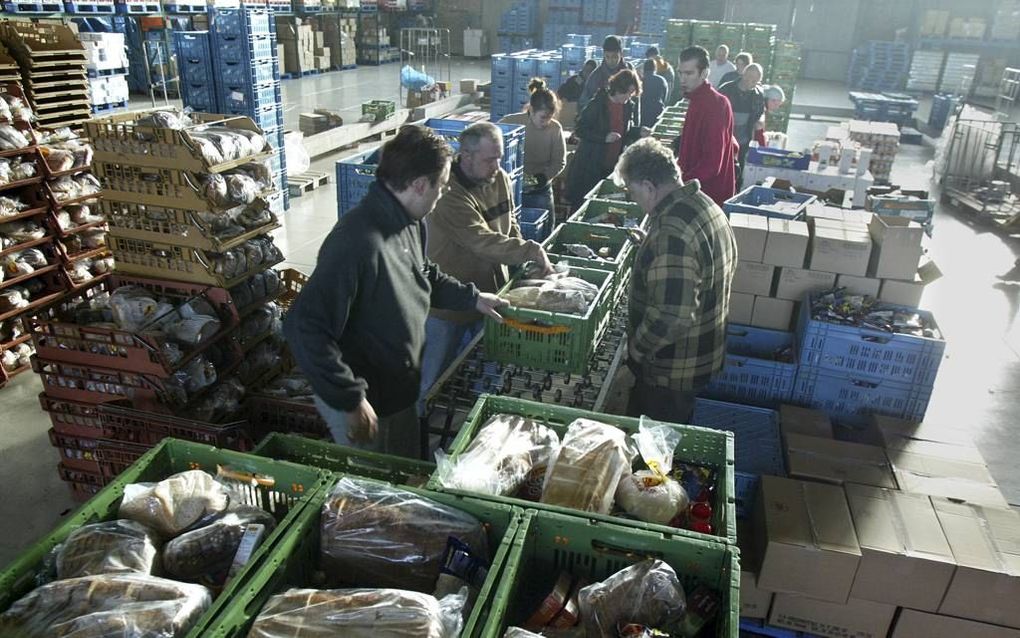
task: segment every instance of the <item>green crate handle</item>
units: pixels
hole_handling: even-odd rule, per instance
[[[544,325],[538,322],[530,323],[523,322],[510,318],[504,318],[504,323],[520,331],[548,335],[566,334],[572,331],[571,327],[566,326]]]
[[[599,553],[630,558],[638,557],[645,558],[662,559],[664,555],[662,552],[644,551],[639,551],[594,540],[592,540],[591,545],[594,551]]]

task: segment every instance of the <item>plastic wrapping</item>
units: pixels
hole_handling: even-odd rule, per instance
[[[243,505],[232,508],[221,517],[200,528],[183,534],[168,542],[163,553],[163,566],[167,574],[175,578],[215,585],[223,584],[246,529],[251,524],[263,525],[270,532],[275,526],[276,522],[272,515],[258,508]]]
[[[30,302],[30,295],[27,290],[21,287],[13,287],[0,291],[0,312],[6,312],[28,306]]]
[[[291,589],[268,600],[249,632],[248,638],[325,638],[331,636],[342,636],[346,638],[456,638],[460,633],[460,614],[465,602],[464,597],[449,596],[440,601],[428,594],[396,589],[339,589],[333,590]]]
[[[288,175],[297,175],[306,172],[310,169],[311,161],[310,155],[303,145],[303,135],[299,132],[288,132],[285,136],[285,153],[287,164],[287,171]]]
[[[586,419],[577,419],[570,426],[564,438],[558,455],[548,472],[542,498],[543,503],[584,511],[606,514],[610,512],[619,481],[628,470],[635,455],[635,450],[628,444],[625,433],[617,427]]]
[[[649,559],[620,571],[602,582],[590,585],[581,590],[578,597],[582,623],[589,637],[616,638],[618,624],[635,623],[680,635],[686,608],[686,599],[684,590],[671,566],[659,560]]]
[[[135,573],[150,574],[157,559],[159,542],[155,532],[142,524],[131,520],[113,520],[83,526],[73,531],[59,548],[56,562],[57,578],[63,579],[104,574],[125,573]]]
[[[211,422],[222,422],[234,419],[241,412],[243,399],[245,392],[245,386],[235,377],[231,377],[220,383],[199,401],[189,407],[191,418],[202,421]]]
[[[172,638],[185,635],[212,603],[209,591],[204,587],[141,574],[113,574],[58,580],[33,590],[0,615],[0,635],[21,638]]]
[[[24,148],[30,146],[31,142],[21,131],[19,131],[9,124],[0,124],[0,150],[11,150]]]
[[[690,499],[683,487],[668,475],[672,467],[674,451],[682,439],[681,431],[667,425],[656,425],[642,416],[638,434],[633,437],[638,450],[648,469],[626,475],[621,479],[616,496],[617,502],[625,511],[643,521],[661,524],[669,524],[688,509]]]
[[[558,270],[547,277],[538,279],[532,278],[519,280],[514,288],[504,294],[504,298],[513,306],[555,312],[575,314],[584,314],[598,295],[599,287],[580,278],[568,276],[564,270]]]
[[[440,450],[436,452],[438,468],[437,477],[442,487],[494,495],[512,495],[531,477],[543,480],[548,467],[559,449],[559,439],[555,431],[539,423],[523,417],[499,414],[489,419],[465,451],[454,460],[450,460]]]
[[[433,592],[449,537],[455,537],[468,546],[476,555],[489,556],[486,535],[480,523],[470,515],[401,489],[384,484],[344,477],[338,482],[323,507],[321,519],[321,552],[327,576],[342,582],[353,582],[364,586],[401,588],[425,592]]]
[[[139,286],[128,285],[119,287],[111,294],[109,303],[114,321],[119,328],[130,331],[135,332],[157,316],[158,304],[151,292]]]
[[[217,334],[221,326],[221,321],[216,317],[198,314],[186,317],[176,318],[163,325],[164,332],[170,337],[181,343],[191,346],[197,346]]]
[[[153,528],[165,538],[175,537],[204,520],[225,510],[229,503],[229,495],[225,488],[209,474],[200,470],[190,470],[173,475],[157,483],[138,483],[125,486],[118,516],[140,522]]]

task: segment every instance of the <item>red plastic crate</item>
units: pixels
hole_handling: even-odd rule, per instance
[[[114,478],[136,461],[153,446],[143,444],[106,440],[102,440],[97,447],[96,452],[101,473],[104,480],[110,480]]]
[[[120,405],[107,404],[99,407],[98,412],[106,440],[154,446],[167,437],[182,439],[240,451],[248,451],[254,447],[249,430],[249,423],[243,420],[220,424],[216,424],[169,415],[138,410]]]
[[[98,368],[62,362],[49,361],[36,355],[32,359],[33,370],[40,375],[46,394],[53,398],[88,404],[98,404],[125,399],[129,400],[134,407],[164,412],[173,400],[158,378],[147,375],[131,372]]]
[[[61,434],[79,437],[101,438],[104,434],[97,405],[55,398],[48,396],[43,392],[38,396],[42,409],[49,414],[54,431]]]
[[[260,440],[272,432],[291,433],[299,434],[315,438],[332,439],[327,425],[314,404],[265,395],[254,395],[247,401],[248,417],[255,440]]]

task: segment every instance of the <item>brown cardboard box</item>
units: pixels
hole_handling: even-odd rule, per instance
[[[806,222],[772,218],[768,218],[768,233],[763,258],[764,263],[780,267],[784,266],[798,268],[802,268],[806,257],[809,240],[809,230]]]
[[[924,441],[941,443],[953,446],[974,448],[973,439],[966,431],[955,427],[941,425],[932,421],[920,422],[910,421],[877,414],[870,417],[867,434],[875,443],[890,448],[902,448],[905,441]]]
[[[955,477],[937,476],[930,476],[908,472],[896,471],[897,482],[901,490],[937,497],[945,497],[964,502],[991,507],[1008,507],[1009,503],[1004,497],[996,484],[963,480]]]
[[[828,290],[834,287],[837,275],[831,273],[794,268],[785,267],[780,269],[777,279],[775,297],[795,301],[802,301],[808,293]]]
[[[888,217],[874,214],[868,227],[873,243],[869,272],[871,277],[907,280],[911,279],[916,271],[922,254],[921,242],[924,235],[922,227],[917,223],[901,217]]]
[[[731,292],[730,299],[730,307],[729,322],[733,324],[750,325],[753,318],[753,313],[755,298],[753,295],[742,293]]]
[[[809,263],[811,270],[860,276],[866,276],[872,248],[872,242],[869,234],[854,230],[852,224],[846,223],[850,225],[842,228],[831,228],[816,224],[811,244]]]
[[[913,307],[920,306],[924,291],[927,286],[942,276],[941,271],[933,261],[927,261],[920,266],[912,281],[903,281],[888,279],[883,280],[883,284],[878,297],[881,301]]]
[[[940,525],[931,501],[927,496],[848,483],[845,489],[862,555],[850,597],[933,612],[937,611],[953,576],[956,565],[952,551]]]
[[[794,307],[793,301],[762,296],[756,296],[751,322],[751,326],[776,330],[789,331],[793,317]]]
[[[896,610],[896,606],[855,599],[848,600],[846,604],[823,602],[791,595],[777,594],[769,618],[769,624],[805,632],[809,634],[834,638],[885,638],[892,623]]]
[[[897,485],[884,450],[879,447],[790,433],[785,438],[786,453],[790,477],[828,482],[839,485],[853,483],[896,489]]]
[[[989,508],[955,502],[941,498],[933,498],[932,501],[957,563],[955,574],[939,609],[940,614],[950,615],[992,624],[1020,628],[1020,553],[1020,512],[1005,508]]]
[[[1020,638],[1020,631],[1012,629],[946,616],[942,616],[909,609],[902,609],[890,638]]]
[[[850,294],[865,295],[875,298],[879,296],[882,280],[868,277],[860,277],[848,275],[839,275],[836,280],[836,287],[845,288]]]
[[[742,569],[740,580],[740,599],[741,609],[740,616],[744,618],[763,619],[767,618],[773,597],[773,593],[759,589],[756,584],[756,574]]]
[[[767,591],[793,593],[842,604],[848,599],[861,554],[843,488],[838,486],[763,475],[760,483],[758,497],[753,513],[753,546],[760,559],[757,586]]]
[[[305,135],[313,135],[329,129],[329,118],[324,115],[313,113],[301,113],[299,116],[299,130]]]
[[[739,260],[749,262],[762,262],[768,233],[768,221],[765,217],[740,213],[731,213],[729,217],[730,224],[737,242]]]
[[[316,46],[313,50],[314,55],[318,56],[322,56],[326,55],[326,51],[325,47],[323,47]]]
[[[302,56],[296,40],[283,42],[285,53],[283,60],[285,72],[290,73],[301,73],[303,69],[302,66]]]
[[[293,16],[277,16],[276,20],[277,38],[279,42],[294,41],[298,40],[298,30],[301,24],[301,19]]]
[[[974,461],[974,451],[968,448],[939,447],[939,456],[909,452],[899,449],[886,449],[901,490],[960,500],[992,507],[1008,507],[1007,503],[986,465]]]
[[[472,94],[478,92],[478,80],[472,79],[460,79],[460,92],[464,94]]]
[[[830,419],[824,412],[804,407],[782,404],[780,408],[780,423],[781,431],[784,437],[791,434],[796,434],[831,439],[833,438],[833,431]]]
[[[761,296],[769,296],[771,292],[775,267],[770,265],[754,262],[747,262],[740,260],[737,265],[732,283],[732,292],[751,294]]]
[[[330,58],[327,56],[315,56],[315,68],[318,70],[328,70],[330,65]]]

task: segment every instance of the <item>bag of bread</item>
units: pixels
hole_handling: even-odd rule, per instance
[[[119,516],[140,522],[153,528],[165,538],[172,538],[226,509],[229,503],[228,491],[209,474],[200,470],[191,470],[176,474],[157,483],[138,483],[125,486],[122,501],[119,508]]]
[[[442,487],[492,495],[512,495],[530,478],[537,476],[538,481],[543,481],[546,472],[559,447],[559,438],[556,432],[544,425],[520,416],[496,414],[483,425],[465,451],[452,460],[441,451],[436,451],[437,477]]]
[[[680,430],[665,424],[656,424],[642,416],[639,431],[633,438],[638,450],[648,469],[626,474],[621,480],[616,495],[616,503],[629,514],[643,521],[667,525],[687,510],[690,500],[682,485],[668,476],[672,468],[674,452],[682,437]]]
[[[485,531],[478,520],[463,512],[402,489],[384,483],[345,477],[338,482],[323,507],[321,518],[321,548],[324,570],[331,581],[369,587],[379,587],[429,592],[434,591],[449,538],[456,538],[466,545],[478,556],[489,556]]]
[[[680,635],[686,609],[686,599],[684,590],[671,566],[659,560],[649,559],[618,572],[602,582],[590,585],[581,590],[578,597],[582,623],[589,637],[616,638],[619,625],[633,623],[665,631],[672,635]]]
[[[159,541],[155,532],[144,525],[134,521],[121,519],[85,525],[73,531],[57,550],[56,564],[57,578],[63,579],[102,574],[125,573],[150,573],[157,558]]]
[[[31,591],[0,615],[0,635],[24,638],[169,638],[185,635],[211,604],[211,595],[205,587],[173,581],[148,575],[126,573],[91,576],[55,581]]]
[[[245,505],[232,506],[223,516],[202,527],[182,534],[167,543],[163,553],[163,566],[169,576],[183,580],[220,586],[225,580],[235,555],[249,525],[262,525],[267,531],[273,531],[276,522],[272,515],[259,508]]]
[[[621,478],[630,468],[635,452],[628,442],[624,431],[614,426],[583,418],[573,421],[565,435],[557,457],[548,472],[541,502],[582,511],[608,514],[612,508],[614,496]]]

